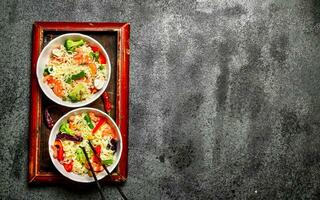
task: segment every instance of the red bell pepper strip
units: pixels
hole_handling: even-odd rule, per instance
[[[63,154],[64,153],[62,144],[60,140],[55,140],[54,145],[57,149],[57,159],[58,161],[62,161],[64,159]]]
[[[93,156],[93,162],[100,163],[100,159],[96,156],[98,156],[100,157],[101,151],[101,146],[99,145],[95,147],[95,149],[96,155]]]
[[[102,117],[101,116],[97,124],[92,131],[92,135],[93,134],[108,120],[106,118]]]
[[[93,52],[99,51],[99,47],[94,46],[90,46]]]
[[[99,55],[99,59],[98,59],[100,64],[106,64],[106,59],[100,52]]]
[[[67,172],[71,172],[73,167],[73,161],[69,162],[71,163],[63,163],[63,165],[65,169]]]

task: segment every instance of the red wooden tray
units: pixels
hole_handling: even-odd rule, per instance
[[[31,98],[30,121],[29,146],[29,162],[28,183],[56,183],[69,182],[69,180],[61,175],[54,167],[49,157],[48,150],[48,138],[50,131],[44,124],[44,110],[47,106],[51,108],[53,118],[58,118],[67,112],[71,109],[60,106],[54,103],[45,96],[39,87],[36,74],[36,65],[38,57],[43,47],[52,39],[62,34],[72,32],[79,32],[90,36],[94,38],[102,44],[106,50],[110,58],[111,66],[111,80],[104,94],[109,96],[109,103],[112,103],[112,108],[109,114],[116,122],[121,132],[123,141],[123,152],[119,163],[116,169],[112,172],[111,178],[105,179],[105,182],[123,182],[127,179],[128,171],[128,118],[129,66],[129,53],[130,55],[129,44],[130,26],[128,23],[82,22],[35,22],[33,28],[33,45],[31,73]],[[106,104],[105,99],[100,98],[88,106],[93,107],[105,111]]]

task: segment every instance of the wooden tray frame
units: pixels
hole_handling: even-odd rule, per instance
[[[30,117],[29,148],[29,161],[28,182],[32,184],[35,183],[59,183],[67,181],[67,179],[58,173],[40,171],[39,165],[40,137],[40,128],[42,117],[41,102],[41,90],[38,84],[36,73],[36,65],[38,57],[41,51],[41,46],[43,42],[44,31],[61,31],[72,32],[91,31],[95,32],[104,31],[116,31],[118,36],[117,41],[117,61],[116,110],[116,122],[121,132],[123,141],[123,150],[121,158],[115,173],[113,173],[109,181],[114,182],[122,182],[126,181],[128,174],[128,118],[129,113],[128,109],[129,91],[129,59],[130,51],[129,47],[130,27],[129,23],[87,22],[35,22],[33,26],[33,48],[32,55],[31,78],[31,94]]]

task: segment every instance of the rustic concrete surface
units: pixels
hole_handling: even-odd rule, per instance
[[[0,139],[0,199],[99,199],[95,187],[87,190],[68,189],[58,186],[47,186],[29,187],[26,181],[27,166],[30,66],[32,23],[37,20],[68,21],[119,21],[131,23],[130,120],[129,169],[129,178],[122,190],[132,199],[320,199],[320,55],[320,3],[316,0],[263,0],[251,1],[247,0],[215,1],[205,0],[140,2],[132,1],[75,1],[71,0],[33,1],[1,0],[0,41]],[[114,188],[104,186],[104,192],[109,199],[121,199]]]

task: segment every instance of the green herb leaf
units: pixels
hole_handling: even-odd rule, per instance
[[[72,82],[72,78],[70,77],[69,76],[66,80],[65,78],[65,82],[69,84]]]
[[[98,68],[100,70],[102,70],[106,67],[102,64],[100,64]]]
[[[86,76],[86,73],[83,71],[82,71],[77,74],[71,75],[71,79],[74,80],[76,80],[82,78]]]
[[[99,52],[98,51],[96,52],[90,52],[89,55],[93,60],[98,61],[99,57]]]
[[[102,160],[102,163],[105,165],[109,165],[107,166],[112,165],[113,161],[113,159],[110,159],[106,160]]]

